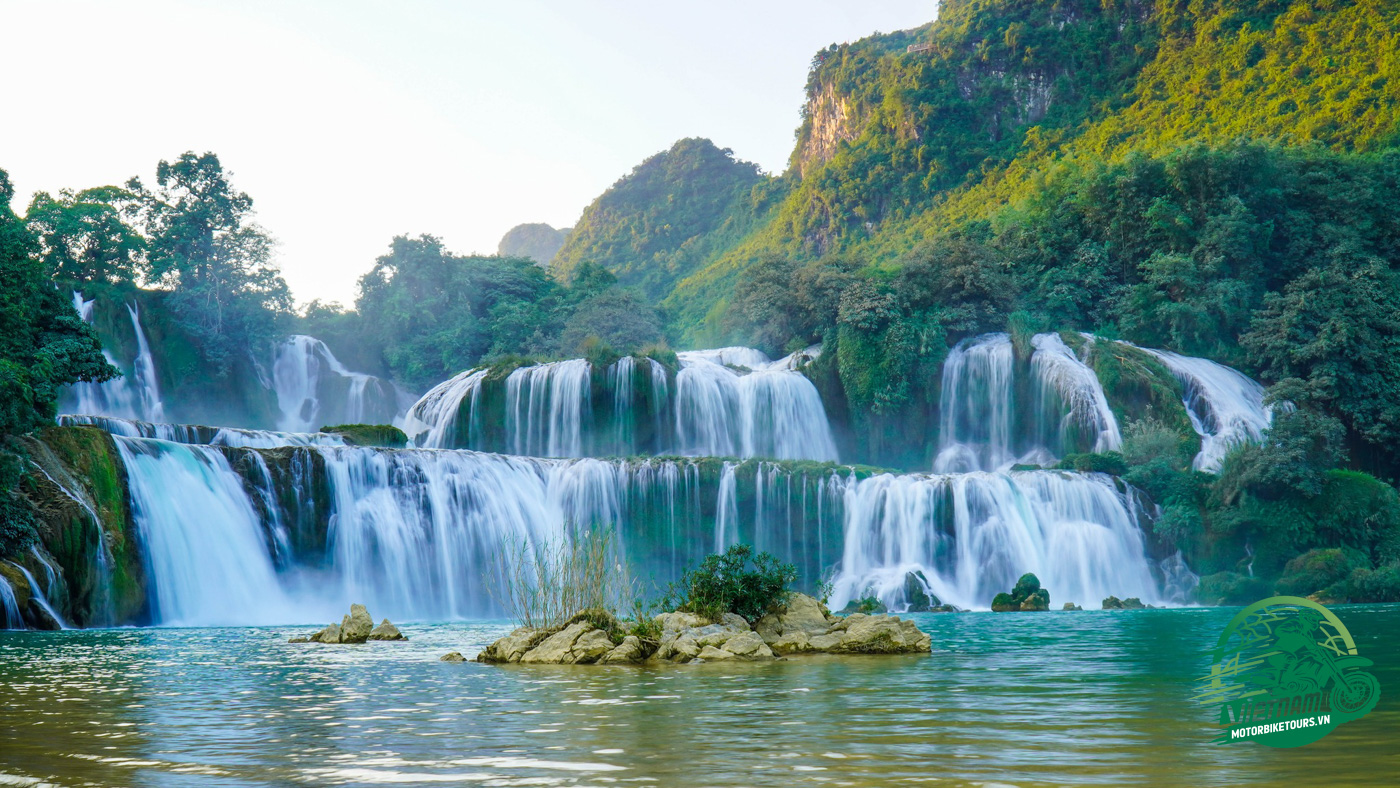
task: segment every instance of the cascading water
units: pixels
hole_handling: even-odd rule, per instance
[[[1013,380],[1014,350],[1007,334],[989,334],[961,342],[950,352],[942,370],[940,399],[941,407],[940,448],[935,465],[935,471],[947,473],[994,469],[1010,465],[1017,460],[1012,448],[1013,426]]]
[[[26,624],[19,609],[16,596],[9,582],[4,576],[0,574],[0,617],[2,617],[0,629],[26,629]]]
[[[28,583],[32,599],[40,608],[61,629],[70,629],[61,614],[53,607],[44,591],[30,571],[22,565],[11,562],[12,566],[22,573]]]
[[[1260,441],[1271,423],[1273,408],[1264,404],[1264,390],[1261,385],[1236,370],[1206,359],[1183,356],[1169,351],[1139,348],[1160,360],[1181,383],[1184,393],[1183,402],[1194,429],[1201,437],[1201,448],[1193,462],[1194,469],[1215,473],[1219,471],[1225,455],[1234,447],[1243,443]]]
[[[390,382],[371,375],[354,372],[345,367],[321,340],[306,335],[293,335],[277,348],[273,364],[272,386],[280,413],[277,427],[286,432],[309,432],[328,424],[399,424],[412,398]]]
[[[796,369],[795,355],[773,362],[757,350],[746,348],[727,348],[716,350],[678,352],[681,368],[676,378],[676,453],[692,456],[762,457],[774,459],[837,461],[837,452],[823,404],[815,386]]]
[[[1132,493],[1119,491],[1109,476],[1049,471],[898,476],[886,474],[850,484],[846,490],[844,552],[830,602],[837,608],[853,599],[875,596],[896,609],[907,602],[905,588],[910,573],[923,573],[930,593],[946,603],[971,608],[986,608],[996,593],[1009,590],[1023,572],[1034,572],[1056,600],[1095,601],[1112,594],[1159,600],[1138,522],[1138,505]]]
[[[137,438],[146,438],[185,444],[223,446],[239,448],[271,448],[287,446],[344,445],[344,440],[338,435],[326,433],[293,433],[264,430],[248,430],[233,428],[145,422],[111,417],[80,415],[59,416],[58,423],[64,426],[93,426],[115,435]]]
[[[234,625],[298,620],[298,613],[282,591],[259,518],[241,479],[218,449],[145,439],[113,436],[128,474],[132,515],[141,540],[150,584],[153,615],[159,623],[174,625]]]
[[[155,365],[140,318],[139,307],[128,303],[127,307],[138,346],[138,353],[132,365],[131,374],[103,383],[79,383],[72,386],[76,410],[81,413],[151,421],[164,420],[164,407],[160,395]],[[85,300],[81,292],[73,291],[74,308],[85,322],[92,324],[95,300]],[[103,354],[108,363],[121,370],[122,364],[105,348]]]
[[[519,368],[511,372],[506,381],[506,419],[512,453],[517,455],[543,457],[580,457],[584,455],[584,420],[591,411],[591,365],[583,358]]]
[[[1078,451],[1110,451],[1122,446],[1118,424],[1096,375],[1065,344],[1058,334],[1038,334],[1033,337],[1026,382],[1030,402],[1018,402],[1017,367],[1012,343],[1008,334],[994,333],[964,341],[951,351],[942,371],[940,449],[933,469],[940,473],[1004,470],[1017,463],[1050,465],[1067,453]]]
[[[748,347],[678,353],[680,368],[673,388],[666,367],[652,358],[624,357],[602,371],[609,399],[594,406],[594,368],[583,358],[514,369],[506,378],[503,414],[504,439],[493,444],[483,429],[482,392],[489,370],[466,371],[431,390],[411,408],[406,428],[422,447],[500,450],[523,456],[570,457],[657,454],[836,461],[837,451],[819,393],[797,367],[820,352],[814,347],[775,362]],[[640,406],[650,410],[651,419],[638,419],[635,412]],[[644,399],[637,386],[647,387]],[[650,433],[644,441],[638,430]]]

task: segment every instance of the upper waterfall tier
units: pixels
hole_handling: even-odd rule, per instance
[[[291,336],[276,347],[269,361],[250,356],[249,367],[257,373],[242,390],[244,399],[225,408],[176,396],[163,400],[157,361],[143,324],[139,307],[135,301],[124,305],[131,327],[127,353],[132,353],[129,363],[117,357],[110,348],[123,344],[104,336],[104,357],[124,375],[103,383],[79,383],[72,386],[62,404],[62,412],[156,423],[177,419],[206,418],[249,426],[265,426],[292,433],[302,433],[337,424],[399,424],[415,397],[389,380],[347,369],[321,340],[307,336]],[[95,302],[74,291],[72,304],[84,321],[94,323]],[[172,383],[179,391],[180,380]]]
[[[996,332],[963,341],[951,351],[942,371],[939,450],[934,468],[940,472],[964,472],[1006,469],[1017,463],[1050,464],[1069,453],[1110,451],[1122,446],[1118,423],[1096,374],[1055,334],[1035,334],[1028,363],[1018,364],[1010,336]]]
[[[1192,425],[1203,441],[1193,464],[1196,469],[1214,473],[1219,471],[1224,458],[1230,449],[1242,443],[1259,441],[1272,422],[1273,406],[1264,404],[1264,390],[1261,385],[1236,370],[1206,359],[1189,357],[1167,351],[1139,348],[1160,360],[1177,378],[1183,388],[1183,403]]]
[[[835,461],[837,453],[825,410],[815,387],[798,369],[819,352],[813,348],[775,361],[747,347],[677,353],[679,369],[674,372],[652,357],[624,357],[604,368],[579,359],[526,366],[499,373],[491,369],[468,370],[428,392],[410,411],[409,428],[421,446],[499,451],[523,456],[562,457],[660,455],[751,457]]]
[[[277,428],[282,431],[304,433],[328,425],[351,424],[399,424],[415,398],[391,381],[347,369],[321,340],[306,335],[294,335],[279,345],[273,361],[271,386],[279,413]]]
[[[65,426],[92,426],[118,436],[154,439],[184,444],[252,448],[266,448],[320,445],[344,445],[343,437],[335,434],[315,432],[299,433],[265,430],[247,430],[234,428],[147,422],[113,417],[81,415],[63,415],[58,418],[59,424]]]
[[[953,605],[984,608],[1022,572],[1035,571],[1058,597],[1091,602],[1111,594],[1161,599],[1141,532],[1135,493],[1106,476],[1055,471],[942,475],[871,474],[840,466],[704,459],[637,460],[539,459],[463,451],[375,449],[337,446],[238,449],[117,436],[116,440],[128,479],[131,514],[144,553],[152,620],[168,624],[269,623],[324,618],[354,599],[394,617],[438,619],[498,614],[490,586],[513,549],[567,539],[580,528],[615,528],[619,555],[644,582],[663,586],[706,555],[736,541],[752,544],[798,566],[800,585],[811,590],[824,578],[834,578],[833,605],[875,595],[896,609],[905,604],[911,581]]]

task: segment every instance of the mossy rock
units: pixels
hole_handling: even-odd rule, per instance
[[[1049,610],[1050,598],[1048,590],[1041,588],[1039,578],[1032,573],[1026,573],[1019,578],[1011,593],[999,593],[994,598],[992,606],[993,612],[1036,612]]]
[[[1114,451],[1100,453],[1084,453],[1068,455],[1054,467],[1058,470],[1071,470],[1083,473],[1096,472],[1119,476],[1126,474],[1129,468],[1121,453]]]
[[[1257,577],[1251,577],[1233,572],[1225,571],[1202,577],[1196,592],[1197,598],[1201,604],[1227,606],[1248,605],[1272,595],[1272,584]]]
[[[402,430],[391,425],[375,425],[354,424],[321,427],[321,432],[338,435],[349,445],[370,447],[393,448],[405,448],[408,444],[408,438]]]
[[[1296,557],[1289,561],[1275,587],[1276,592],[1281,594],[1306,597],[1327,589],[1346,579],[1358,568],[1369,568],[1369,561],[1359,552],[1342,548],[1311,550]]]
[[[993,612],[1012,612],[1019,611],[1020,607],[1011,594],[1003,592],[997,594],[994,598],[992,602],[991,608]]]

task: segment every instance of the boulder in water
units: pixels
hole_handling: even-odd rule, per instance
[[[1107,610],[1122,610],[1145,609],[1152,609],[1153,605],[1147,605],[1141,602],[1140,598],[1132,597],[1120,600],[1116,596],[1111,595],[1103,600],[1102,605],[1102,609]]]
[[[906,573],[904,585],[904,597],[908,607],[906,612],[928,612],[936,607],[941,607],[941,601],[927,591],[928,581],[921,571]]]
[[[370,632],[368,639],[374,641],[403,641],[408,639],[386,618]]]
[[[1050,607],[1050,598],[1048,590],[1041,588],[1038,578],[1032,573],[1026,573],[1019,578],[1011,593],[998,593],[992,601],[992,612],[1029,612],[1048,611]]]
[[[439,657],[440,661],[452,663],[460,663],[466,661],[465,657],[459,652],[454,651]]]
[[[331,624],[320,631],[310,636],[310,641],[328,644],[338,644],[342,642],[341,624]]]
[[[290,643],[306,643],[311,642],[311,638],[307,636],[294,636],[287,641]]]
[[[1074,603],[1070,602],[1065,602],[1062,609],[1064,611],[1082,611],[1083,608]]]
[[[365,606],[360,604],[352,604],[351,613],[342,620],[341,627],[341,643],[356,644],[366,642],[374,628],[374,623]]]

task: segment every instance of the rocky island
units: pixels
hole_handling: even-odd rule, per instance
[[[763,616],[751,626],[743,616],[725,612],[718,622],[694,613],[675,611],[657,615],[650,621],[651,638],[625,633],[616,619],[601,613],[581,613],[559,626],[548,628],[520,627],[481,651],[476,660],[485,663],[561,664],[623,664],[769,660],[790,655],[821,654],[930,654],[931,638],[910,621],[887,615],[832,615],[823,603],[806,594],[792,593],[785,605]],[[463,659],[456,652],[443,658],[449,662]]]

